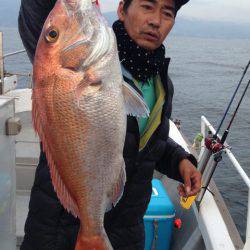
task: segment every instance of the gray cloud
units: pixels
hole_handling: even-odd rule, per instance
[[[190,0],[190,2],[183,7],[180,11],[179,16],[186,17],[192,19],[197,19],[215,21],[219,21],[239,23],[250,23],[250,1],[248,0],[234,1],[236,0]],[[111,11],[116,11],[119,1],[120,0],[100,0],[102,9],[104,12]]]
[[[222,21],[238,23],[250,23],[250,17],[249,13],[250,9],[250,0],[244,0],[239,1],[231,0],[204,0],[202,1],[194,0],[187,4],[181,11],[181,15],[185,17],[194,18],[205,20],[218,21]]]

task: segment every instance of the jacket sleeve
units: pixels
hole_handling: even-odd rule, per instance
[[[53,8],[56,0],[22,0],[19,13],[18,22],[19,33],[31,63],[33,63],[33,61],[38,40],[44,23],[48,15]]]
[[[179,172],[179,165],[180,161],[184,159],[188,159],[193,165],[197,167],[197,162],[195,157],[184,150],[185,149],[175,142],[172,138],[168,137],[168,138],[166,142],[165,150],[163,155],[159,161],[156,166],[156,170],[157,170],[163,174],[167,175],[169,178],[174,179],[178,181],[183,182],[183,180]],[[168,75],[166,73],[165,77],[166,77],[168,82],[169,100],[170,100],[168,104],[167,119],[170,119],[172,111],[172,100],[174,93],[174,87],[172,81]]]
[[[165,152],[164,152],[163,156],[158,163],[156,167],[156,171],[157,170],[163,174],[167,175],[169,178],[174,179],[178,181],[183,182],[183,180],[179,172],[179,165],[180,161],[184,159],[188,159],[193,165],[197,167],[197,162],[195,157],[187,152],[178,144],[171,138],[169,137],[166,142]]]

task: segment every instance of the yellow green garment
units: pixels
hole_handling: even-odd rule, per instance
[[[150,78],[146,80],[148,81],[145,82],[135,81],[135,83],[142,93],[144,100],[146,103],[151,113],[152,110],[155,104],[156,100],[155,86],[154,79],[153,77]],[[149,118],[148,117],[146,118],[140,118],[138,119],[138,123],[140,135],[142,135],[144,131],[147,124]]]
[[[139,82],[134,79],[133,80],[135,84],[141,91],[143,95],[144,99],[148,106],[150,110],[150,116],[147,118],[139,118],[138,121],[139,128],[140,134],[140,150],[142,150],[143,149],[154,132],[159,125],[161,121],[162,107],[164,103],[165,97],[165,92],[159,75],[158,75],[154,78],[149,78],[147,82],[145,83]]]

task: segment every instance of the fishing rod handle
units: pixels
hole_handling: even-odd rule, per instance
[[[199,161],[197,169],[199,170],[202,175],[204,171],[208,162],[210,157],[211,157],[212,153],[212,150],[207,148],[208,147],[206,147],[202,155],[200,160]]]
[[[222,143],[220,144],[224,144],[224,143],[226,140],[227,136],[229,132],[228,128],[227,130],[226,128],[225,132],[224,132],[220,142]]]
[[[209,183],[212,177],[214,171],[216,167],[217,163],[212,156],[209,160],[208,162],[205,166],[204,171],[202,175],[202,181],[201,179],[202,186],[200,192],[196,195],[188,197],[180,197],[180,205],[185,209],[190,209],[190,208],[195,199],[198,204],[199,205],[205,193],[206,189],[202,188],[205,187],[209,184]]]
[[[197,169],[200,171],[201,175],[202,175],[206,168],[208,162],[212,154],[213,139],[211,133],[205,138],[205,148],[199,160]],[[185,197],[181,196],[180,199],[180,205],[185,209],[190,209],[190,208],[192,204],[195,200],[197,195],[193,195],[195,196]]]
[[[204,171],[208,162],[208,161],[212,154],[212,150],[214,142],[215,139],[213,137],[210,130],[210,132],[206,138],[205,139],[205,149],[202,154],[200,159],[199,160],[198,165],[198,169],[202,175]]]
[[[200,192],[197,196],[196,200],[198,204],[200,204],[202,200],[208,186],[210,182],[216,167],[218,163],[219,162],[215,160],[214,157],[211,157],[205,170],[202,177],[202,184],[203,186]]]

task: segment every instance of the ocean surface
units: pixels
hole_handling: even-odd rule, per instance
[[[165,44],[167,48],[166,52],[166,56],[171,57],[169,72],[174,83],[175,89],[172,118],[181,119],[181,129],[185,136],[191,141],[200,130],[200,119],[201,115],[205,115],[210,122],[217,128],[231,97],[242,74],[244,68],[250,58],[250,40],[244,39],[240,40],[234,39],[214,39],[187,37],[176,37],[170,36]],[[248,191],[246,186],[236,173],[232,165],[227,159],[226,155],[223,155],[223,160],[219,164],[214,177],[216,183],[220,190],[241,235],[244,241],[245,236],[247,213],[247,199]],[[248,90],[237,115],[229,134],[227,142],[232,147],[232,151],[248,175],[250,175],[250,90]],[[5,70],[8,72],[29,73],[32,69],[27,56],[23,54],[5,60]],[[17,30],[13,28],[0,28],[4,33],[4,54],[23,49]],[[18,88],[26,87],[28,78],[20,76],[18,79]],[[232,111],[236,106],[234,102],[221,132],[222,134],[232,114]],[[250,70],[246,77],[238,94],[242,93],[243,89],[250,77]]]

